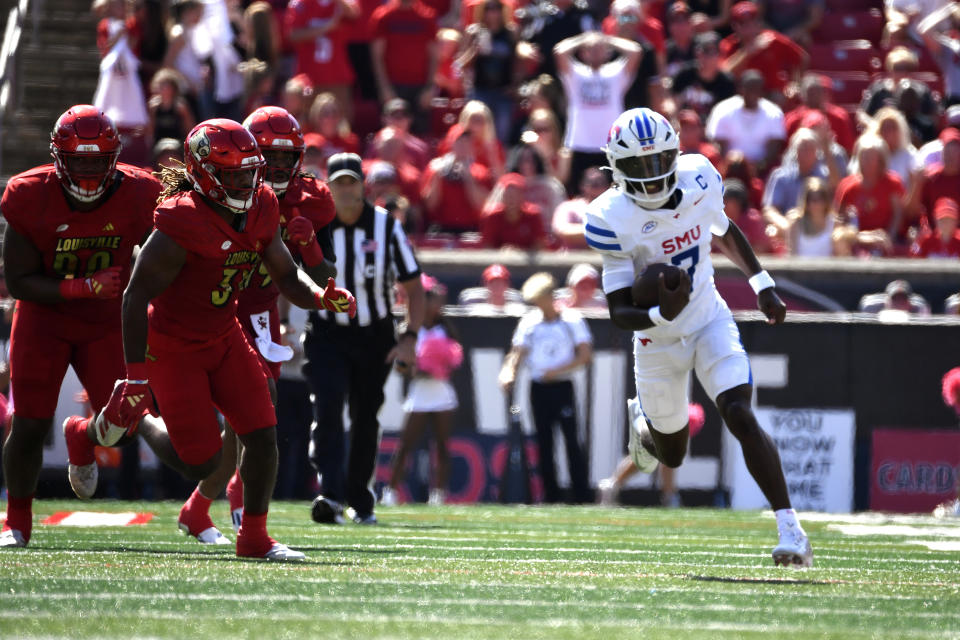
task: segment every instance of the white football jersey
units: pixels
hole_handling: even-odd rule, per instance
[[[727,232],[730,223],[724,212],[722,178],[707,158],[699,154],[683,154],[677,158],[677,191],[683,194],[677,209],[650,210],[641,207],[614,186],[589,204],[586,217],[585,235],[586,243],[603,255],[603,288],[606,293],[632,287],[637,276],[651,263],[667,263],[685,269],[691,278],[692,288],[689,303],[670,325],[635,332],[639,336],[678,338],[692,334],[710,322],[726,305],[715,287],[710,253],[712,235],[722,236]]]

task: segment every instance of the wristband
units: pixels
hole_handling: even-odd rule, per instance
[[[764,270],[750,277],[748,281],[753,290],[757,295],[762,291],[766,289],[775,287],[775,282],[766,270]]]
[[[300,246],[299,249],[304,264],[309,267],[315,266],[323,262],[324,256],[321,247],[315,238],[313,241],[305,246]]]
[[[665,318],[661,315],[660,309],[659,305],[649,308],[648,311],[648,316],[652,323],[656,326],[665,326],[671,324],[672,321]]]
[[[138,363],[126,363],[127,377],[126,381],[132,384],[148,384],[147,366],[145,362]]]

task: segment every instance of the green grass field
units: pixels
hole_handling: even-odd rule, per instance
[[[156,515],[148,525],[92,528],[35,525],[30,548],[0,551],[0,637],[320,638],[568,639],[668,638],[960,638],[960,524],[923,518],[850,517],[806,519],[805,526],[814,543],[815,569],[775,569],[768,554],[776,539],[772,514],[699,509],[603,509],[595,507],[518,508],[487,506],[431,508],[413,505],[379,510],[380,526],[318,526],[309,521],[308,504],[279,503],[271,509],[271,534],[308,554],[306,564],[282,565],[236,560],[232,547],[206,548],[179,535],[174,527],[179,503],[40,501],[35,506],[36,521],[62,510],[149,511]],[[214,504],[214,517],[231,537],[225,502]]]

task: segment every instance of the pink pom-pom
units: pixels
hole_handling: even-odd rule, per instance
[[[947,372],[943,377],[942,382],[942,391],[944,402],[955,410],[960,416],[960,367],[956,367]]]
[[[417,346],[417,368],[437,379],[448,379],[451,371],[461,365],[463,358],[462,347],[455,341],[449,338],[440,336],[426,338]]]
[[[688,407],[689,435],[691,438],[697,435],[703,427],[705,422],[705,415],[703,407],[698,403],[690,403]]]

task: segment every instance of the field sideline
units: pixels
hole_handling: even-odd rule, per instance
[[[490,506],[442,507],[406,506],[380,509],[380,527],[321,527],[310,522],[307,503],[275,503],[269,526],[274,537],[308,553],[308,562],[297,566],[238,561],[229,547],[203,547],[177,533],[175,524],[179,503],[40,501],[35,504],[36,522],[64,509],[154,513],[147,525],[90,528],[36,525],[29,549],[0,551],[0,637],[141,638],[400,638],[489,639],[750,638],[960,638],[960,523],[908,517],[814,515],[803,521],[814,545],[815,569],[799,571],[773,568],[769,553],[776,539],[772,514],[705,509],[603,509],[596,507],[527,508]],[[214,517],[232,540],[226,504],[214,504]]]

